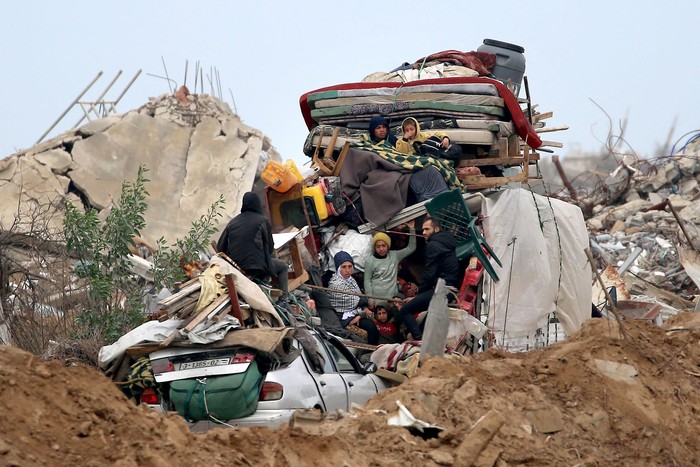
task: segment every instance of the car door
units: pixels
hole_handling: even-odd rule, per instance
[[[307,362],[307,367],[316,384],[319,393],[324,403],[326,412],[331,412],[339,409],[346,411],[349,409],[348,395],[348,388],[345,380],[338,371],[334,360],[329,353],[326,347],[321,341],[319,336],[314,333],[314,341],[316,345],[318,353],[323,357],[324,362],[323,373],[320,373],[313,369],[313,366]]]
[[[334,338],[329,338],[326,342],[329,352],[333,358],[340,375],[347,385],[349,405],[354,402],[363,406],[368,399],[377,394],[378,389],[370,375],[365,373],[357,359],[351,353],[341,342]]]

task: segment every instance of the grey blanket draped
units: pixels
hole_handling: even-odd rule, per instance
[[[343,191],[353,202],[361,197],[365,219],[379,226],[384,224],[392,217],[406,206],[411,173],[409,169],[404,169],[386,160],[372,152],[350,148],[340,173]]]

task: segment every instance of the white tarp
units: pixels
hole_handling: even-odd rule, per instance
[[[538,195],[524,189],[509,189],[486,195],[482,209],[486,239],[503,264],[503,268],[492,262],[501,281],[491,285],[488,299],[488,327],[494,331],[497,341],[502,344],[510,339],[532,336],[537,330],[546,326],[550,313],[555,312],[565,333],[569,335],[579,329],[591,312],[591,270],[584,252],[589,243],[587,231],[581,210],[576,206],[559,200]]]

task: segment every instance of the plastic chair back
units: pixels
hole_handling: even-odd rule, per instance
[[[487,251],[498,265],[502,266],[501,262],[481,234],[476,226],[476,219],[471,215],[460,190],[456,189],[448,192],[441,193],[425,204],[425,208],[432,217],[440,221],[441,229],[448,231],[454,236],[457,242],[457,256],[459,260],[472,256],[476,256],[489,274],[496,281],[500,280],[484,251]]]

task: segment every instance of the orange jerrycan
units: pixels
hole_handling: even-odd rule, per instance
[[[285,165],[276,161],[270,160],[263,171],[260,177],[266,184],[276,191],[283,193],[287,191],[297,183],[297,178]]]
[[[285,162],[285,167],[294,175],[296,179],[299,183],[303,182],[304,178],[301,174],[293,160],[290,159]]]

